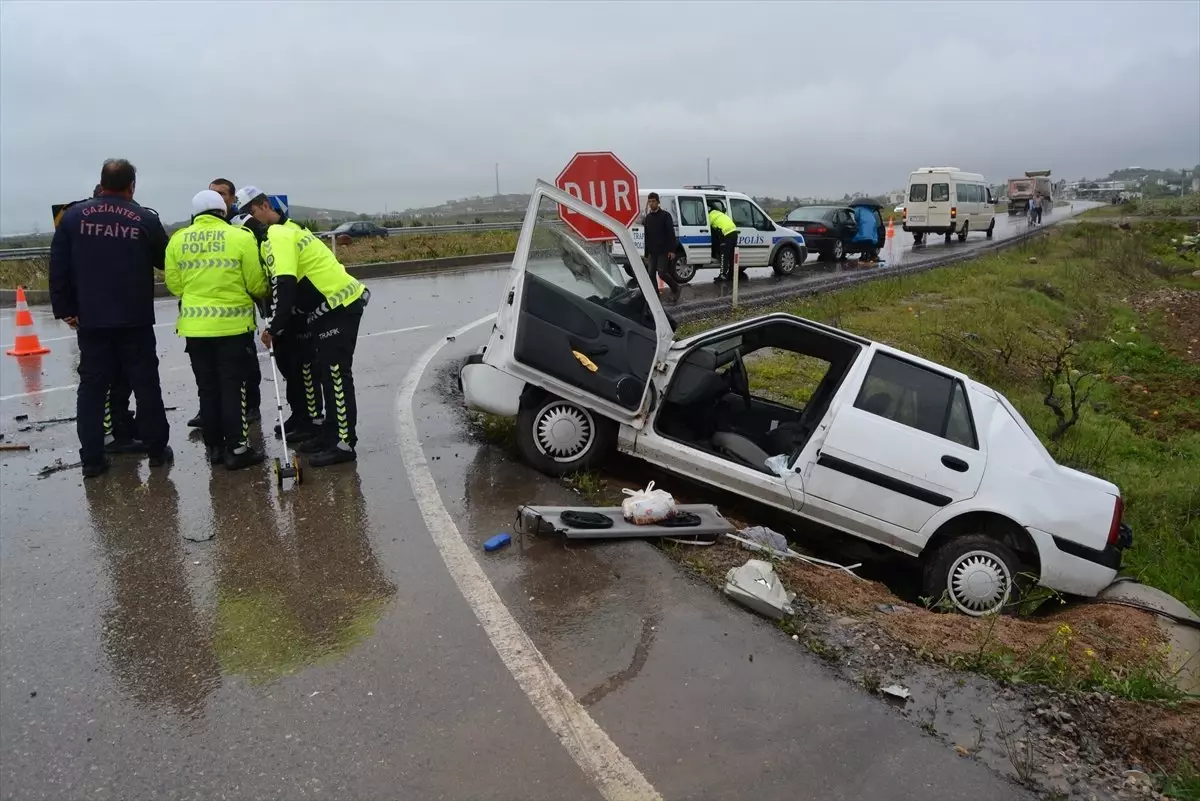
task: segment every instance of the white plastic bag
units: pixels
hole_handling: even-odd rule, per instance
[[[638,525],[643,525],[657,523],[672,516],[675,510],[675,502],[672,495],[662,490],[654,490],[654,481],[650,481],[645,490],[622,489],[623,494],[629,495],[622,503],[622,512],[625,519]]]

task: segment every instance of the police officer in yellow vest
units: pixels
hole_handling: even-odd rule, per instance
[[[369,299],[369,292],[363,284],[350,275],[325,244],[312,233],[272,208],[269,198],[255,187],[243,187],[238,194],[238,209],[267,227],[267,239],[261,246],[263,264],[273,283],[274,314],[261,340],[270,347],[274,337],[286,335],[294,317],[302,315],[315,344],[317,369],[325,400],[325,426],[318,436],[297,446],[298,450],[313,454],[308,463],[316,468],[355,460],[357,410],[353,374],[353,356],[363,311]]]
[[[708,216],[709,224],[712,233],[714,250],[720,254],[721,266],[720,272],[715,281],[731,280],[732,276],[735,250],[737,242],[737,226],[729,216],[710,203]]]
[[[266,297],[269,285],[262,269],[253,233],[226,222],[226,203],[216,191],[205,189],[192,198],[193,222],[173,235],[168,244],[165,261],[165,279],[168,290],[181,299],[177,333],[186,338],[186,347],[198,387],[203,434],[211,464],[223,463],[231,471],[263,462],[263,453],[250,448],[247,392],[250,375],[248,360],[254,352],[255,315],[254,299]]]

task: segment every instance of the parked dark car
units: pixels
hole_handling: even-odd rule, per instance
[[[366,221],[344,222],[331,231],[320,234],[321,239],[331,239],[336,238],[339,243],[344,243],[357,238],[381,237],[385,238],[389,236],[388,229],[382,227],[375,223]]]
[[[809,206],[793,209],[780,224],[804,235],[809,251],[817,253],[820,261],[841,261],[849,254],[862,254],[872,258],[885,244],[886,230],[879,206],[876,202],[864,199],[845,206]],[[858,214],[871,214],[875,222],[875,237],[868,241],[857,241],[859,233]]]

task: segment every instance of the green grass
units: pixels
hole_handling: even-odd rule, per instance
[[[1135,200],[1119,205],[1107,205],[1087,211],[1081,217],[1086,218],[1143,217],[1161,217],[1200,216],[1200,194],[1192,194],[1177,198],[1162,198]]]
[[[1056,230],[1000,254],[964,264],[792,301],[752,312],[785,311],[850,330],[959,369],[1003,392],[1025,417],[1060,463],[1109,479],[1121,487],[1136,542],[1124,561],[1129,572],[1200,610],[1200,384],[1200,366],[1183,358],[1186,346],[1159,315],[1135,312],[1133,300],[1165,286],[1200,289],[1191,273],[1197,265],[1178,256],[1169,240],[1195,231],[1199,224],[1179,221],[1147,221],[1126,232],[1106,225],[1075,225]],[[818,377],[788,354],[768,353],[747,360],[753,386],[781,401],[803,402]],[[1043,400],[1052,382],[1059,398],[1067,393],[1067,377],[1093,389],[1077,420],[1056,443],[1049,440],[1057,419]],[[1057,376],[1046,365],[1071,336],[1079,341]],[[712,325],[683,325],[681,336]]]
[[[438,258],[493,253],[509,253],[515,249],[518,231],[489,231],[431,234],[409,234],[377,239],[362,239],[336,247],[337,257],[347,266],[384,262]],[[49,257],[38,257],[24,260],[0,261],[0,287],[6,288],[47,289],[48,283]]]

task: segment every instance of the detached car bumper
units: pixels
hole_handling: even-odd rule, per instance
[[[504,417],[515,417],[519,411],[521,395],[525,387],[525,382],[484,362],[484,354],[482,350],[467,357],[460,368],[458,381],[459,387],[463,394],[465,404],[468,408]]]

